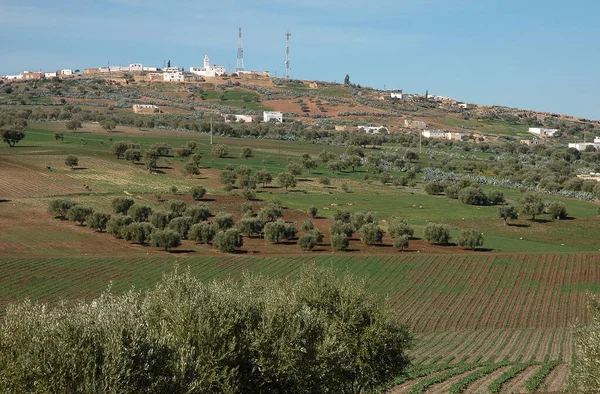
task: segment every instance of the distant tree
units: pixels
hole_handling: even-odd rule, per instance
[[[186,146],[189,150],[194,151],[195,151],[197,147],[197,143],[194,141],[188,141],[186,144]]]
[[[186,204],[184,201],[180,200],[170,200],[165,203],[166,208],[169,212],[170,217],[174,218],[182,216],[186,209]]]
[[[407,149],[405,156],[405,157],[408,161],[412,163],[414,161],[419,160],[419,158],[418,154],[412,151],[408,150]]]
[[[246,146],[242,148],[242,152],[240,154],[240,158],[248,159],[252,157],[253,156],[253,152],[252,148]]]
[[[265,169],[256,172],[254,176],[256,180],[258,183],[262,183],[263,187],[264,187],[272,182],[272,177],[270,173]]]
[[[105,213],[99,212],[93,212],[87,219],[87,225],[92,229],[101,232],[105,230],[107,225],[108,221],[111,217],[111,215]]]
[[[351,223],[352,221],[352,215],[349,211],[341,209],[339,209],[334,212],[334,221],[341,221],[345,223]]]
[[[399,237],[406,236],[410,238],[414,236],[414,229],[408,224],[407,220],[402,218],[392,217],[388,223],[388,233],[393,237]]]
[[[359,229],[366,224],[374,223],[378,222],[375,216],[372,212],[357,212],[351,215],[351,222],[354,227],[354,228]]]
[[[218,231],[223,231],[229,229],[233,227],[235,223],[233,214],[226,213],[220,212],[215,217],[213,222],[216,227]]]
[[[110,119],[105,119],[99,122],[102,128],[109,132],[110,132],[116,128],[117,127],[117,123],[114,120]]]
[[[237,224],[237,229],[243,234],[248,236],[261,234],[263,230],[263,224],[258,218],[252,217],[245,217],[240,220]]]
[[[405,235],[402,235],[394,239],[394,248],[395,248],[402,251],[409,247],[409,236]]]
[[[192,205],[185,210],[184,216],[187,216],[191,218],[193,223],[197,223],[208,220],[212,216],[211,212],[207,206],[203,204],[196,204]]]
[[[164,231],[156,231],[152,233],[151,238],[151,243],[153,246],[161,248],[167,251],[171,248],[177,247],[181,245],[181,239],[180,234],[176,232],[171,230],[166,230]]]
[[[136,118],[134,122],[134,126],[140,130],[142,129],[144,125],[144,121],[140,118]]]
[[[138,149],[134,149],[130,148],[125,151],[124,156],[126,160],[131,162],[133,163],[141,161],[142,157],[142,152]]]
[[[346,74],[345,78],[344,79],[344,85],[350,85],[350,78],[349,74]]]
[[[213,240],[214,246],[218,248],[221,252],[228,253],[232,253],[236,251],[239,247],[243,246],[243,239],[241,233],[236,229],[230,229],[226,231],[221,231],[216,234]]]
[[[281,221],[274,222],[269,222],[265,224],[263,229],[264,233],[265,240],[273,244],[277,244],[281,242],[281,241],[285,239],[285,234],[286,230],[285,227],[285,223]]]
[[[141,205],[135,204],[129,208],[128,213],[132,218],[134,221],[139,222],[143,222],[148,220],[152,213],[152,208],[148,206],[144,205]]]
[[[283,211],[281,206],[272,203],[268,203],[259,211],[258,216],[259,220],[264,223],[275,221],[279,218],[283,217]]]
[[[443,193],[444,191],[444,186],[441,182],[433,181],[434,182],[430,182],[426,183],[425,188],[424,187],[426,193],[430,195],[439,195]]]
[[[349,223],[344,222],[340,220],[338,220],[333,222],[330,228],[330,232],[332,236],[335,234],[342,234],[347,237],[351,237],[354,233],[355,232],[355,228]]]
[[[192,161],[190,161],[186,163],[184,167],[184,172],[189,175],[199,175],[200,173],[200,169],[198,165]]]
[[[169,224],[170,220],[168,213],[164,212],[156,211],[154,212],[153,212],[150,218],[150,223],[155,227],[162,230],[166,228]]]
[[[503,192],[499,190],[490,190],[487,192],[487,196],[488,204],[493,205],[500,205],[505,203],[505,200]]]
[[[212,150],[212,154],[217,157],[222,158],[224,158],[228,156],[229,151],[227,146],[223,144],[218,144],[220,145],[216,145]]]
[[[488,205],[489,201],[487,196],[483,192],[480,188],[476,187],[468,187],[461,189],[458,193],[458,197],[461,202],[465,204],[470,205],[483,206]]]
[[[313,220],[308,219],[306,220],[304,220],[302,224],[302,231],[306,233],[312,231],[315,227],[312,221]]]
[[[146,151],[144,154],[144,162],[146,167],[151,174],[154,169],[156,169],[157,165],[158,156],[155,155],[154,152],[150,151]]]
[[[9,147],[13,147],[26,136],[25,135],[20,129],[11,129],[9,130],[4,130],[0,131],[3,141],[9,145]]]
[[[317,245],[317,239],[314,234],[310,233],[306,233],[301,236],[298,240],[298,244],[301,248],[302,250],[307,251],[313,250]]]
[[[175,231],[180,235],[182,239],[186,239],[188,237],[188,233],[190,229],[193,224],[191,217],[176,217],[170,221],[168,226],[169,230]]]
[[[331,245],[334,249],[339,250],[344,250],[348,249],[349,245],[349,239],[343,234],[332,234],[331,237]]]
[[[65,165],[69,166],[72,169],[76,166],[78,165],[78,157],[70,154],[65,159]]]
[[[144,222],[141,223],[135,222],[125,226],[121,230],[121,235],[124,240],[144,245],[147,241],[151,239],[152,234],[155,230],[155,228],[152,224]]]
[[[86,222],[88,217],[94,212],[92,208],[87,206],[75,205],[70,208],[67,212],[66,216],[69,221],[74,222],[78,222],[82,227],[85,221]]]
[[[74,132],[76,132],[77,129],[82,128],[82,124],[81,121],[75,120],[68,120],[65,125],[67,130]]]
[[[383,232],[379,226],[375,223],[365,223],[359,230],[360,238],[363,243],[369,245],[377,243],[381,243],[383,239]]]
[[[57,141],[65,142],[64,141],[64,133],[60,132],[55,132],[53,135],[54,139]]]
[[[126,226],[133,222],[133,220],[130,216],[126,216],[119,214],[120,215],[112,216],[111,218],[107,223],[107,232],[118,238],[122,238],[121,229]]]
[[[208,244],[212,243],[213,239],[216,234],[216,230],[215,226],[211,223],[207,222],[201,222],[193,225],[190,229],[188,234],[188,238],[198,243],[203,243]]]
[[[518,215],[517,211],[514,206],[508,205],[504,206],[500,206],[498,209],[498,218],[502,219],[504,222],[504,226],[506,226],[508,221],[511,220],[516,220],[518,219]]]
[[[484,241],[483,236],[480,231],[472,230],[466,230],[461,233],[461,235],[458,240],[458,245],[465,248],[469,248],[473,250],[478,246],[482,246]]]
[[[563,220],[567,218],[568,214],[564,203],[559,201],[553,201],[548,205],[546,209],[552,218],[552,219]]]
[[[167,68],[170,68],[171,66],[171,62],[169,58],[167,65]]]
[[[124,197],[117,197],[112,200],[111,205],[113,209],[113,212],[117,214],[127,214],[128,211],[130,207],[134,204],[134,200],[132,198]]]
[[[527,215],[531,215],[533,221],[536,216],[543,213],[545,208],[544,203],[540,195],[531,192],[527,192],[523,194],[521,199],[519,209],[520,213]]]
[[[449,228],[445,225],[433,223],[428,223],[425,229],[424,235],[425,239],[433,243],[440,244],[444,245],[449,243],[450,237],[450,233]]]
[[[312,218],[316,218],[318,214],[318,208],[315,206],[310,206],[308,209],[308,213]]]
[[[200,200],[204,197],[206,193],[206,189],[202,186],[194,186],[193,188],[192,186],[191,193],[192,197],[195,201],[199,201]]]
[[[48,209],[48,213],[54,217],[62,218],[63,219],[66,217],[68,210],[77,204],[69,199],[64,198],[60,199],[55,199],[50,202]]]
[[[286,191],[291,187],[295,187],[297,183],[295,177],[291,174],[287,172],[283,172],[278,175],[277,178],[280,187],[284,187]]]
[[[289,163],[286,167],[286,171],[294,176],[298,176],[302,174],[302,166],[297,163]]]
[[[110,152],[115,155],[117,159],[121,158],[126,152],[127,150],[135,148],[131,142],[127,141],[117,141],[112,144],[112,145],[110,149]]]
[[[169,155],[171,147],[169,144],[162,142],[154,142],[150,148],[151,152],[158,157],[165,157]]]

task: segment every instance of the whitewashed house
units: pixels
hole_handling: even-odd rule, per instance
[[[183,72],[179,71],[165,71],[163,74],[163,80],[166,82],[184,82],[185,78]]]
[[[265,123],[269,122],[273,120],[277,122],[278,123],[283,123],[283,116],[282,112],[272,111],[264,111],[263,114],[263,120]]]
[[[358,131],[363,131],[367,133],[368,134],[373,134],[388,133],[388,129],[384,126],[359,126],[357,127]]]
[[[538,128],[529,127],[529,131],[530,133],[543,136],[550,137],[554,137],[554,135],[560,130],[556,129]]]

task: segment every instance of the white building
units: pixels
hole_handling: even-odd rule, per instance
[[[536,128],[529,127],[529,131],[530,133],[543,136],[552,137],[560,130],[556,129]]]
[[[179,71],[167,71],[163,73],[163,78],[165,82],[184,82],[185,78],[183,72]]]
[[[263,120],[265,123],[274,120],[278,123],[283,123],[283,115],[281,112],[271,111],[264,111],[263,114]]]
[[[155,72],[159,69],[156,67],[144,67],[143,66],[142,71]]]
[[[45,78],[53,78],[57,77],[57,73],[55,72],[45,72],[44,75]]]
[[[226,122],[230,122],[229,118],[232,116],[235,117],[235,122],[253,123],[253,117],[250,115],[239,115],[235,114],[233,115],[224,115]]]
[[[476,108],[476,105],[474,104],[462,102],[456,104],[461,108],[466,109],[472,109]]]
[[[204,76],[212,77],[219,76],[225,74],[226,70],[225,66],[210,65],[210,60],[208,55],[205,55],[204,60],[204,68],[192,67],[190,68],[190,72],[197,75]]]
[[[588,146],[593,146],[596,150],[600,150],[600,137],[595,137],[592,143],[569,143],[568,146],[570,148],[574,148],[578,150],[579,151],[585,151]]]
[[[367,134],[371,134],[388,133],[388,129],[386,127],[382,126],[358,126],[358,131],[363,131],[367,133]]]
[[[129,67],[129,71],[143,71],[143,65],[141,64],[130,64]]]
[[[23,79],[23,74],[18,74],[20,75],[6,75],[3,77],[7,80],[18,80]]]
[[[410,97],[409,96],[408,94],[404,94],[402,90],[395,92],[390,92],[390,97],[393,99],[406,100]]]
[[[430,130],[426,130],[421,133],[424,138],[443,139],[459,141],[463,138],[461,133],[448,132],[436,130],[434,131]]]
[[[62,69],[64,70],[60,70],[60,75],[73,75],[73,70],[69,69]]]

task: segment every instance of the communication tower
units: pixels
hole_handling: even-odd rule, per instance
[[[239,31],[238,47],[237,54],[237,63],[236,72],[243,71],[244,71],[243,49],[242,44],[242,30],[240,26]]]
[[[286,36],[286,63],[285,61],[286,68],[286,79],[290,79],[290,69],[291,71],[290,64],[290,39],[291,35],[288,30],[285,36]]]

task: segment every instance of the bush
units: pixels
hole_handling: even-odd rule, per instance
[[[51,216],[60,218],[65,219],[68,211],[68,210],[78,204],[69,199],[55,199],[50,202],[48,209],[48,212]]]
[[[242,197],[246,200],[254,200],[256,197],[256,192],[253,190],[248,188],[244,188],[241,193]]]
[[[32,382],[36,382],[36,392],[61,393],[85,392],[136,393],[251,393],[260,390],[265,393],[318,393],[357,392],[357,386],[369,393],[401,376],[410,362],[406,352],[411,342],[409,331],[399,324],[398,312],[379,295],[367,291],[365,282],[350,276],[338,277],[334,271],[309,267],[301,269],[297,278],[270,279],[265,277],[245,276],[239,281],[226,280],[204,283],[187,272],[166,274],[152,290],[130,291],[123,294],[108,291],[88,303],[59,303],[51,308],[30,301],[8,307],[0,329],[0,369],[4,378],[0,381],[0,393],[32,393]],[[332,349],[345,349],[332,358]]]
[[[458,245],[464,248],[469,248],[473,250],[477,247],[483,245],[483,236],[480,231],[472,230],[467,230],[462,232],[458,240]]]
[[[336,233],[331,235],[331,245],[334,249],[339,250],[346,250],[349,246],[349,240],[345,235],[340,233]]]
[[[117,238],[122,238],[121,232],[122,228],[132,223],[133,219],[129,216],[119,214],[119,215],[111,217],[107,223],[107,232]]]
[[[66,216],[69,221],[74,222],[79,222],[80,225],[82,225],[86,222],[88,217],[93,213],[93,209],[91,207],[76,205],[70,208],[67,212]]]
[[[429,223],[426,227],[424,233],[425,239],[433,243],[440,244],[445,245],[443,244],[448,244],[450,239],[450,235],[449,228],[445,225],[433,223]]]
[[[78,157],[70,154],[71,155],[66,156],[65,161],[65,165],[70,167],[73,168],[78,165]]]
[[[365,223],[359,230],[360,238],[363,243],[368,245],[377,243],[381,243],[383,239],[383,232],[380,228],[376,223]]]
[[[319,183],[323,185],[330,185],[331,183],[330,179],[328,177],[322,176],[324,177],[319,178]]]
[[[344,182],[341,186],[341,189],[346,193],[350,193],[351,191],[349,186],[345,183]]]
[[[216,229],[214,225],[208,222],[202,222],[192,225],[188,233],[188,238],[198,243],[210,244],[213,240],[216,233]]]
[[[117,214],[121,214],[126,215],[130,207],[134,204],[134,200],[132,198],[124,197],[117,197],[112,200],[111,205],[114,213]]]
[[[338,220],[333,223],[330,228],[330,232],[332,235],[335,234],[342,234],[347,237],[351,237],[356,230],[355,229],[352,225],[353,224],[343,222]]]
[[[161,229],[163,229],[167,227],[170,221],[170,218],[168,214],[164,212],[153,212],[150,218],[150,223],[155,227]]]
[[[298,241],[298,245],[300,246],[303,251],[309,251],[315,248],[318,242],[317,243],[317,238],[311,233],[306,233],[301,236]]]
[[[468,187],[459,191],[458,196],[460,201],[465,204],[469,205],[473,205],[480,206],[488,205],[488,200],[487,196],[483,193],[481,189],[473,187]]]
[[[566,208],[564,203],[559,201],[553,201],[548,205],[546,209],[548,214],[552,217],[552,219],[562,220],[567,219],[568,215]]]
[[[220,145],[216,145],[212,150],[212,154],[217,157],[222,158],[224,158],[228,156],[229,151],[227,146],[223,144],[218,144]]]
[[[226,231],[221,231],[216,234],[213,240],[214,246],[218,248],[221,252],[228,253],[232,253],[236,251],[239,247],[243,246],[243,240],[239,230],[235,229],[230,229]]]
[[[406,235],[402,235],[394,239],[394,241],[393,245],[395,249],[402,250],[402,251],[409,247],[409,237]]]
[[[169,212],[171,218],[179,217],[183,215],[186,210],[186,204],[184,201],[180,200],[170,200],[165,203],[166,208]]]
[[[214,224],[216,227],[218,231],[223,231],[232,228],[234,225],[234,218],[233,214],[223,213],[221,212],[216,215],[214,219]]]
[[[156,231],[151,234],[151,242],[152,246],[158,247],[163,249],[167,251],[171,248],[177,247],[181,245],[181,238],[179,233],[175,231],[169,230],[163,231]]]
[[[200,170],[199,166],[195,163],[191,161],[190,161],[186,163],[184,167],[184,173],[190,175],[198,175],[200,174]]]
[[[305,220],[304,220],[302,224],[302,231],[306,233],[307,232],[311,231],[315,228],[313,222],[309,219]]]
[[[424,191],[429,195],[439,195],[443,193],[444,191],[444,185],[440,182],[432,181],[434,182],[428,182],[425,186]]]
[[[204,204],[196,204],[192,205],[185,210],[184,215],[191,218],[191,219],[194,224],[197,223],[208,220],[212,215],[208,207]]]
[[[193,224],[191,217],[176,217],[169,222],[168,229],[178,233],[182,239],[186,239],[188,237],[188,233],[190,229]]]
[[[408,224],[407,220],[402,218],[392,217],[388,223],[388,232],[392,237],[396,237],[407,236],[408,238],[412,238],[414,234],[414,229]]]
[[[87,224],[90,228],[100,232],[104,231],[106,228],[109,219],[110,221],[111,215],[105,213],[99,212],[93,212],[87,219]]]
[[[445,196],[450,199],[458,199],[459,197],[459,192],[461,189],[459,185],[455,184],[450,184],[445,187],[444,192]]]
[[[151,235],[155,229],[151,224],[143,222],[142,223],[135,222],[121,228],[121,237],[127,241],[138,243],[144,245],[146,241],[150,239]]]
[[[128,214],[131,216],[134,221],[139,222],[143,222],[148,220],[152,213],[152,211],[151,207],[143,205],[139,205],[135,204],[128,210]]]
[[[253,205],[249,202],[244,202],[242,205],[241,209],[243,214],[253,216],[254,214],[254,210]]]
[[[315,206],[310,206],[308,209],[308,213],[312,218],[316,218],[318,214],[318,208]]]

